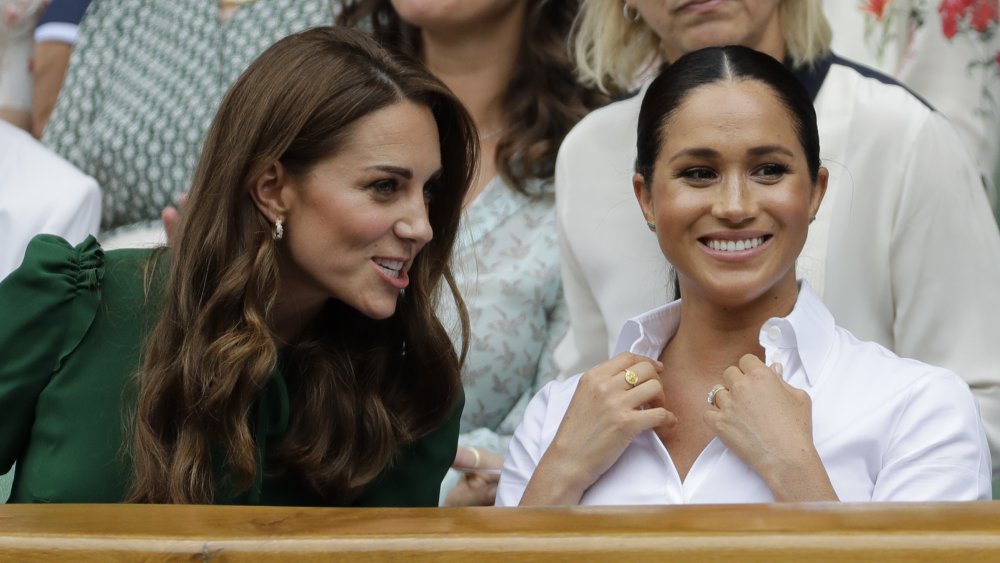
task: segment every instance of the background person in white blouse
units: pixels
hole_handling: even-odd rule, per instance
[[[793,74],[768,55],[743,47],[714,47],[682,56],[650,85],[640,109],[634,191],[646,220],[664,255],[676,268],[682,300],[641,315],[625,326],[619,341],[625,352],[575,378],[551,383],[534,398],[513,438],[498,489],[498,504],[605,504],[802,501],[974,500],[990,497],[990,456],[975,402],[966,384],[953,372],[897,357],[877,344],[862,342],[840,327],[806,283],[796,281],[795,264],[826,190],[829,172],[820,166],[817,121],[810,97]]]

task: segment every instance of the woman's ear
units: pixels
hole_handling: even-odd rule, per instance
[[[249,189],[250,195],[260,212],[272,223],[278,218],[285,216],[288,210],[287,175],[280,162],[275,162],[264,171],[254,182]]]
[[[820,167],[818,171],[817,178],[812,192],[810,204],[810,217],[815,218],[819,210],[822,201],[825,195],[827,189],[829,177],[829,173],[828,169],[824,167]]]
[[[648,225],[651,231],[655,229],[655,222],[652,205],[651,191],[646,186],[645,178],[640,173],[635,173],[632,180],[635,195]]]

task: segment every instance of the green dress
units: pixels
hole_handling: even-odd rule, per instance
[[[150,250],[103,251],[92,236],[75,248],[56,236],[42,234],[31,241],[22,266],[0,283],[0,406],[0,474],[17,462],[10,502],[121,502],[126,492],[131,466],[122,446],[127,409],[135,400],[129,381],[138,364],[143,341],[159,310],[154,296],[147,302],[142,286]],[[352,504],[359,506],[437,506],[440,481],[454,458],[462,404],[445,424],[402,450],[391,465]],[[261,477],[250,491],[237,496],[216,491],[216,502],[223,504],[257,504],[298,506],[331,505],[294,477]],[[289,417],[288,397],[280,366],[251,410],[251,425],[260,452],[284,433]],[[271,474],[265,460],[262,475]],[[154,276],[152,288],[160,285]]]

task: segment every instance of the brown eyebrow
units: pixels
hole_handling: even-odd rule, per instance
[[[755,147],[747,150],[747,154],[751,156],[759,156],[774,153],[779,153],[784,154],[790,157],[794,157],[794,153],[788,149],[780,145],[764,145],[766,146]]]
[[[672,162],[677,159],[685,156],[689,156],[699,158],[711,158],[718,157],[720,153],[711,148],[688,148],[690,149],[685,149],[676,153],[670,158],[668,162]]]
[[[410,169],[389,165],[377,165],[373,166],[370,166],[365,169],[370,170],[375,170],[388,173],[402,177],[408,180],[413,179],[413,173]]]
[[[668,162],[672,162],[682,157],[688,156],[698,158],[716,158],[721,154],[717,151],[710,148],[690,148],[679,151],[670,158]],[[754,147],[747,150],[748,156],[759,156],[774,153],[779,153],[784,154],[790,157],[794,157],[794,154],[788,149],[780,145],[763,145],[765,146]]]

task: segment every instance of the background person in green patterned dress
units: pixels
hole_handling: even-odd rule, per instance
[[[259,0],[247,2],[199,0],[93,0],[83,21],[64,84],[42,141],[98,182],[103,191],[102,242],[107,248],[162,242],[161,210],[190,189],[204,136],[225,92],[252,60],[275,41],[297,31],[333,22],[330,0]]]

